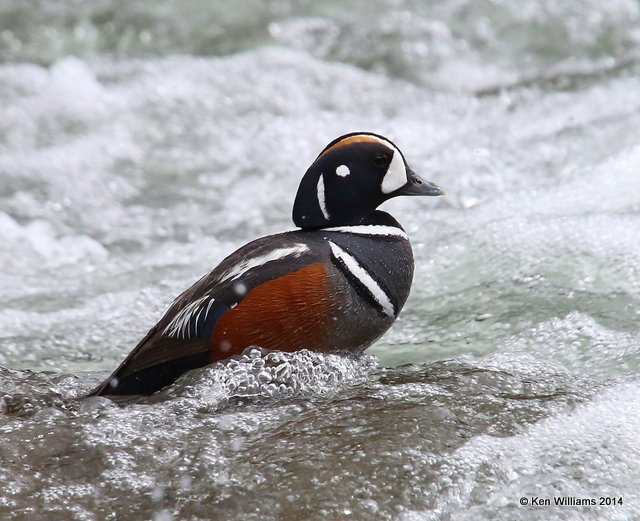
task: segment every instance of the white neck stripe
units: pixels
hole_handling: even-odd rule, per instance
[[[339,246],[331,241],[328,241],[331,249],[332,255],[343,263],[349,272],[360,281],[378,304],[385,315],[393,317],[395,313],[394,307],[390,299],[375,280],[371,276],[358,262],[356,258],[351,255]]]
[[[408,241],[408,236],[403,230],[395,226],[381,225],[355,225],[351,226],[346,226],[330,227],[322,229],[322,231],[336,232],[349,233],[361,235],[380,236],[392,236],[402,238]]]

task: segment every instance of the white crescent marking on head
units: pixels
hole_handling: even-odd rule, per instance
[[[317,186],[317,196],[320,209],[325,219],[329,221],[330,217],[326,207],[325,196],[325,189],[324,184],[323,177],[324,176],[320,175]]]

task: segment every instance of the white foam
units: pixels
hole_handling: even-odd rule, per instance
[[[611,496],[631,498],[615,508],[617,516],[624,517],[636,512],[640,504],[634,496],[635,484],[635,470],[640,464],[640,391],[636,382],[616,386],[605,392],[592,402],[581,405],[573,411],[543,420],[510,437],[477,436],[451,454],[443,470],[449,477],[448,490],[437,500],[434,510],[456,511],[462,508],[471,508],[475,502],[472,497],[473,491],[481,485],[483,489],[483,499],[475,509],[478,518],[494,517],[490,514],[498,506],[503,514],[509,509],[521,512],[522,506],[518,504],[519,497],[559,497],[566,496],[594,498]],[[544,518],[574,519],[568,507],[545,507]],[[608,507],[595,506],[589,509],[594,519],[606,514]],[[576,474],[569,469],[581,469]]]
[[[640,9],[631,0],[564,2],[495,3],[490,14],[468,10],[469,3],[443,2],[416,11],[375,9],[353,30],[350,16],[297,12],[293,17],[255,5],[246,17],[209,2],[223,31],[256,36],[249,28],[258,18],[278,46],[251,50],[257,40],[217,38],[180,3],[150,17],[152,36],[117,30],[155,8],[127,4],[113,31],[124,38],[101,38],[101,24],[69,24],[66,8],[47,10],[47,31],[40,31],[42,12],[10,0],[2,14],[21,21],[2,31],[4,61],[0,67],[0,272],[0,359],[10,367],[73,371],[112,370],[156,321],[173,298],[249,239],[289,227],[291,203],[302,174],[328,140],[358,128],[392,136],[418,174],[446,188],[447,198],[399,198],[384,205],[408,230],[415,248],[416,276],[405,312],[378,348],[396,364],[475,353],[528,352],[521,366],[564,368],[561,396],[516,401],[513,410],[500,408],[505,398],[480,385],[469,388],[420,383],[407,403],[386,369],[363,393],[380,392],[374,402],[352,398],[343,386],[334,402],[312,394],[315,381],[330,382],[322,363],[307,365],[309,400],[277,400],[297,385],[283,376],[284,384],[255,360],[229,371],[220,388],[208,385],[215,377],[203,369],[190,400],[185,382],[175,402],[119,408],[101,402],[66,422],[49,409],[33,420],[28,417],[34,396],[50,405],[57,378],[72,380],[54,399],[89,390],[84,376],[2,372],[3,382],[23,393],[25,418],[3,417],[3,456],[23,451],[33,472],[19,476],[11,466],[0,470],[1,501],[16,511],[42,511],[62,505],[81,518],[95,517],[95,496],[102,490],[121,491],[108,508],[126,508],[126,497],[147,498],[156,487],[178,483],[185,460],[193,467],[193,495],[239,498],[237,505],[257,505],[263,518],[286,506],[259,486],[280,481],[296,501],[304,501],[304,483],[290,472],[292,462],[312,458],[332,480],[341,464],[347,475],[367,473],[367,482],[323,480],[319,486],[339,499],[327,515],[346,516],[339,494],[370,499],[380,512],[363,512],[365,501],[348,503],[353,518],[398,516],[406,490],[416,510],[438,500],[432,517],[484,519],[533,515],[513,504],[524,488],[593,493],[621,493],[636,501],[638,460],[637,315],[640,286],[638,229],[640,81],[633,71]],[[572,411],[557,404],[584,389],[592,393],[609,378],[622,383]],[[487,436],[482,424],[492,403],[499,407],[498,436]],[[39,465],[65,454],[73,441],[75,460],[39,472]],[[463,92],[522,81],[528,85],[479,96]],[[249,404],[213,415],[234,392]],[[198,515],[176,490],[175,516]],[[88,458],[102,470],[94,482],[78,469]],[[464,445],[433,452],[440,439],[455,440],[458,433]],[[341,434],[310,445],[328,423]],[[58,60],[79,50],[97,49],[88,59]],[[522,367],[493,359],[500,376]],[[271,458],[246,466],[247,458],[266,449]],[[522,424],[543,409],[550,417],[536,425]],[[535,378],[513,378],[514,386],[544,385]],[[276,400],[253,403],[253,395],[261,399],[273,383]],[[619,515],[632,518],[640,509],[633,501]],[[508,53],[496,53],[492,43],[498,33]],[[226,54],[232,40],[244,51]],[[385,432],[389,417],[403,418]],[[84,9],[87,21],[100,4]],[[444,432],[424,417],[443,421]],[[424,469],[439,469],[425,482]],[[48,443],[30,443],[42,435]]]
[[[246,349],[241,356],[214,365],[184,377],[161,394],[162,398],[173,397],[196,398],[201,405],[207,403],[217,408],[226,404],[229,399],[243,397],[259,397],[280,398],[294,396],[309,396],[332,395],[349,385],[364,381],[370,372],[377,367],[377,359],[367,356],[357,359],[303,350],[287,353],[263,350],[255,347]]]
[[[104,261],[109,255],[108,250],[101,244],[88,236],[79,234],[61,234],[56,231],[51,223],[43,220],[34,220],[24,225],[20,224],[6,213],[0,212],[0,239],[4,245],[0,252],[0,259],[3,264],[5,274],[12,273],[22,273],[26,268],[35,269],[44,265],[51,268],[82,262],[97,262]]]

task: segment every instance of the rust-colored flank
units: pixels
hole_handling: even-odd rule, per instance
[[[283,351],[293,351],[303,348],[320,351],[327,350],[327,328],[332,319],[332,311],[329,295],[330,289],[325,266],[318,262],[300,270],[266,282],[252,289],[239,304],[228,312],[219,320],[213,335],[212,361],[217,361],[241,353],[246,347],[255,346]]]

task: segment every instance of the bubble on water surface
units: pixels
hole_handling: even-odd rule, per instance
[[[306,350],[297,351],[290,353],[264,350],[253,347],[245,350],[240,356],[191,372],[152,399],[166,399],[187,398],[195,401],[199,407],[209,403],[213,407],[226,405],[230,399],[240,399],[277,398],[330,395],[337,393],[343,387],[365,381],[369,373],[377,367],[377,359],[367,355],[357,358],[341,355],[321,354]]]
[[[592,402],[578,407],[571,413],[543,420],[515,437],[501,438],[482,436],[476,438],[452,454],[443,471],[449,476],[448,486],[438,491],[441,495],[434,513],[442,510],[453,512],[465,509],[460,518],[469,520],[484,519],[507,515],[511,519],[548,519],[550,514],[555,519],[575,519],[575,512],[568,508],[550,507],[543,510],[525,509],[517,502],[520,497],[584,497],[588,498],[611,497],[624,497],[623,505],[612,513],[608,511],[611,507],[597,506],[581,510],[581,519],[597,519],[611,515],[616,519],[622,519],[638,511],[640,504],[633,493],[635,469],[640,462],[640,452],[637,445],[639,428],[640,404],[637,384],[622,384],[603,393]],[[426,520],[431,516],[425,512]]]
[[[632,501],[619,510],[553,511],[553,515],[637,518],[637,382],[638,320],[640,83],[638,79],[638,3],[632,0],[598,1],[451,2],[255,3],[232,9],[224,3],[131,2],[70,4],[53,0],[32,9],[14,0],[0,4],[0,9],[0,211],[0,294],[0,364],[12,369],[0,369],[0,516],[148,519],[168,513],[176,519],[435,519],[482,519],[549,515],[512,504],[523,493],[620,491]],[[387,135],[401,148],[413,170],[447,189],[446,198],[400,198],[385,204],[410,235],[417,265],[411,295],[394,327],[374,348],[383,368],[361,361],[292,356],[260,366],[267,355],[189,374],[158,397],[122,407],[103,397],[77,401],[117,366],[180,293],[247,240],[291,227],[290,207],[299,179],[324,145],[342,133],[364,129]],[[157,487],[164,491],[163,502],[151,500]]]

